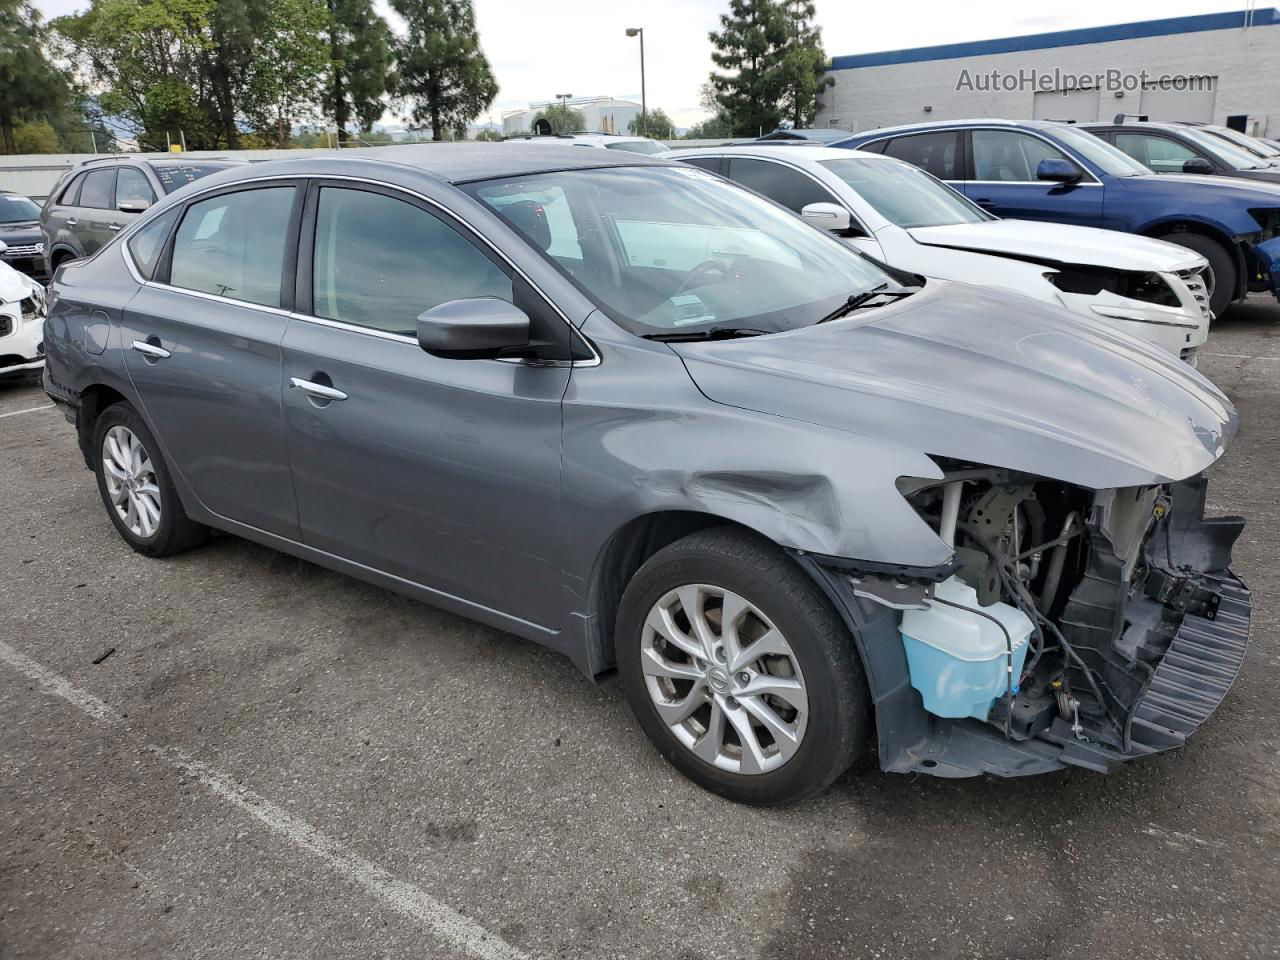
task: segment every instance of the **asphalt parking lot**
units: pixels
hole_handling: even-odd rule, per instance
[[[1189,747],[1103,777],[1077,770],[1026,781],[946,781],[855,770],[813,803],[768,812],[732,806],[685,782],[647,746],[617,688],[594,688],[564,659],[517,639],[228,536],[180,558],[156,562],[132,553],[112,530],[66,423],[34,381],[0,386],[0,488],[5,495],[0,560],[0,958],[484,957],[505,958],[1109,958],[1275,957],[1280,937],[1280,700],[1280,552],[1280,306],[1258,298],[1215,327],[1201,366],[1238,404],[1244,425],[1210,486],[1211,509],[1248,516],[1236,567],[1256,593],[1253,644],[1238,687]]]

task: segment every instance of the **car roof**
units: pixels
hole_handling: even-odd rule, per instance
[[[1185,127],[1179,123],[1156,121],[1126,121],[1121,123],[1104,121],[1089,121],[1077,125],[1083,129],[1116,128],[1132,128],[1166,130],[1170,132],[1181,133],[1185,131]]]
[[[1076,125],[1050,120],[1014,121],[998,118],[972,118],[964,119],[942,120],[885,127],[862,131],[853,135],[848,139],[860,139],[873,135],[878,136],[891,133],[916,131],[925,132],[936,129],[975,126],[1003,126],[1014,128],[1053,129]]]
[[[265,169],[295,172],[300,176],[314,175],[307,168],[344,160],[354,165],[377,164],[418,169],[452,184],[570,170],[629,166],[674,165],[670,159],[620,151],[590,150],[570,145],[530,145],[517,142],[476,142],[399,145],[343,151],[322,151],[308,156],[269,161],[246,168],[246,176],[258,175]]]
[[[779,151],[775,145],[760,143],[698,148],[674,151],[674,159],[687,156],[737,156],[759,158],[783,158],[789,161],[804,161],[817,162],[840,159],[862,158],[890,162],[901,162],[890,157],[868,151],[851,150],[817,145],[812,145],[803,150],[793,150]]]

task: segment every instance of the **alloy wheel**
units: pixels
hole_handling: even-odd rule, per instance
[[[145,539],[153,537],[159,528],[161,520],[161,496],[157,478],[150,455],[138,437],[125,426],[115,425],[107,432],[103,441],[101,461],[105,483],[112,507],[127,529],[136,536]]]
[[[678,741],[695,756],[725,771],[756,776],[778,769],[794,756],[803,741],[808,717],[808,696],[799,663],[785,636],[754,604],[732,591],[709,584],[691,584],[671,590],[655,603],[646,617],[641,644],[641,667],[647,691],[658,714]]]

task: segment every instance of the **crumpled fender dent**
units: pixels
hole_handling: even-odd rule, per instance
[[[1262,243],[1257,244],[1252,247],[1252,252],[1259,262],[1260,270],[1263,274],[1268,276],[1270,289],[1280,298],[1280,237],[1275,237]]]

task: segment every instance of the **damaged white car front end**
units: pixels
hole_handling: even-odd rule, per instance
[[[43,324],[46,312],[44,288],[37,282],[0,262],[0,380],[19,376],[43,368]]]

